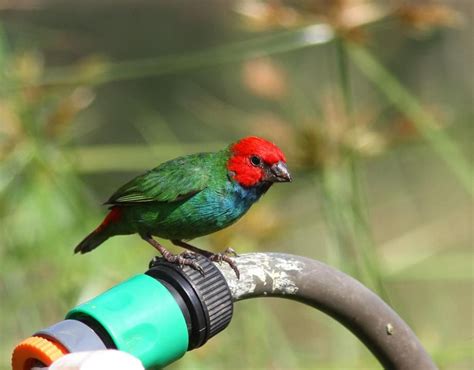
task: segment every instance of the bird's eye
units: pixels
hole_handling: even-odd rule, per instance
[[[262,162],[260,158],[261,157],[255,156],[251,156],[250,159],[250,163],[251,161],[252,165],[256,166],[260,166]]]

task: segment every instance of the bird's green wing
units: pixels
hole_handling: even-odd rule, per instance
[[[159,166],[135,178],[117,190],[109,199],[105,204],[127,204],[153,202],[172,202],[187,199],[206,188],[210,175],[212,158],[210,153],[200,153],[198,154],[182,157],[166,162]]]

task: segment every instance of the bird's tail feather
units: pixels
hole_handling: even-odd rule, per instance
[[[75,253],[79,253],[83,254],[91,251],[97,247],[110,237],[107,234],[98,230],[95,230],[92,232],[87,236],[75,247],[74,252]]]
[[[114,235],[110,229],[110,225],[115,224],[120,218],[123,210],[119,207],[115,206],[110,209],[110,211],[100,225],[92,232],[81,241],[74,249],[74,253],[79,253],[83,254],[91,251],[107,240],[110,236]]]

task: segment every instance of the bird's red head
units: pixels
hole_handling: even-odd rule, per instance
[[[258,137],[246,137],[231,145],[230,148],[232,154],[227,164],[227,168],[231,173],[232,178],[241,185],[247,187],[255,186],[263,182],[271,183],[276,182],[287,182],[292,180],[287,168],[285,154],[274,144],[268,141]]]

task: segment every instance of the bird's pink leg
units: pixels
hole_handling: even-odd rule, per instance
[[[192,258],[189,255],[189,251],[179,255],[175,255],[170,252],[151,236],[149,235],[141,235],[142,239],[143,239],[153,246],[163,257],[166,261],[171,263],[181,265],[179,266],[187,265],[198,271],[204,276],[204,271],[200,265]]]
[[[235,263],[229,256],[229,254],[236,257],[239,255],[231,248],[227,248],[224,252],[220,253],[215,253],[196,247],[181,240],[171,240],[173,244],[192,251],[193,252],[200,254],[212,261],[220,262],[224,261],[233,269],[238,279],[240,278],[240,273]]]

